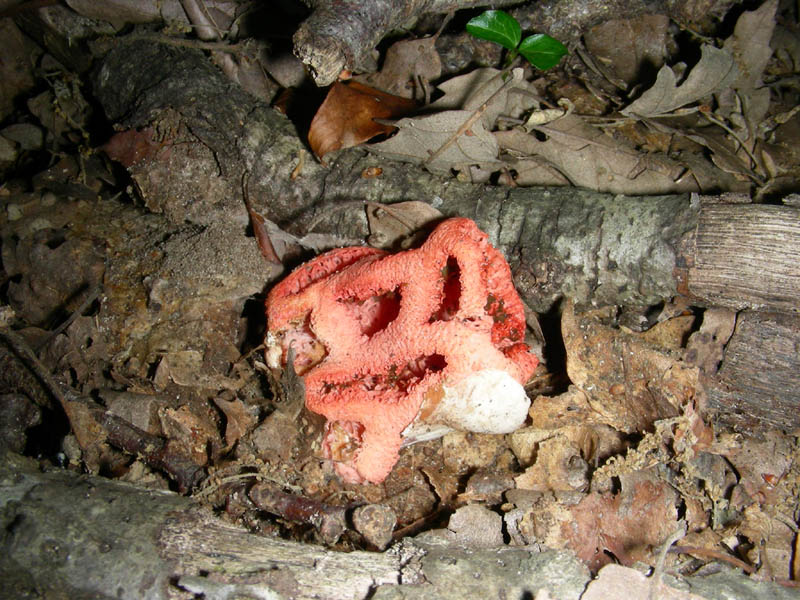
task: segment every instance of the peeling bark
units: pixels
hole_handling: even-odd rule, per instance
[[[800,317],[781,314],[746,311],[739,314],[734,334],[726,347],[723,362],[717,374],[702,381],[708,397],[707,408],[712,410],[720,421],[750,435],[758,435],[760,431],[775,428],[790,431],[800,427],[800,399],[796,391],[800,388],[800,371],[798,367],[798,349],[800,345]]]

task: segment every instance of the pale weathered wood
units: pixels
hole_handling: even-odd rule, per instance
[[[176,573],[220,572],[232,580],[240,580],[245,575],[251,584],[261,583],[285,596],[352,599],[366,598],[373,588],[385,584],[398,584],[400,580],[400,561],[396,552],[383,553],[358,551],[350,553],[329,551],[324,547],[253,535],[241,528],[223,522],[204,512],[189,512],[169,521],[161,531],[160,542],[164,556],[176,564]]]
[[[745,204],[708,204],[702,206],[698,218],[697,229],[690,247],[689,260],[693,261],[688,270],[688,289],[690,294],[707,303],[739,309],[748,308],[786,312],[800,312],[800,210],[794,207]]]
[[[0,518],[3,534],[0,539],[0,598],[83,599],[160,599],[198,597],[221,599],[233,598],[350,600],[370,598],[443,599],[478,597],[484,592],[494,597],[533,597],[546,588],[551,598],[577,600],[591,577],[587,568],[570,553],[529,547],[464,548],[430,534],[427,540],[403,540],[385,552],[345,552],[254,534],[219,519],[190,499],[168,492],[148,490],[120,482],[61,470],[41,473],[38,462],[6,451],[0,454]]]
[[[745,433],[758,433],[766,428],[773,427],[790,431],[800,427],[800,369],[797,364],[800,353],[800,317],[782,314],[747,311],[738,315],[735,331],[726,347],[723,362],[716,376],[704,381],[708,399],[708,407],[714,411],[721,422],[732,425]]]

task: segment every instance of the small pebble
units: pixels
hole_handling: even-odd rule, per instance
[[[371,504],[356,508],[353,513],[352,518],[353,524],[356,530],[365,538],[367,542],[375,546],[380,550],[384,550],[391,541],[393,532],[397,518],[395,512],[390,507],[379,504]]]

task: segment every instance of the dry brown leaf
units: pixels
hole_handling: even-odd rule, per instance
[[[139,130],[131,129],[115,133],[101,148],[110,158],[126,167],[129,167],[143,160],[151,158],[162,148],[169,145],[169,140],[157,140],[154,129],[150,127]]]
[[[724,455],[730,462],[740,476],[740,484],[744,492],[751,498],[775,507],[783,505],[783,509],[787,515],[796,509],[791,505],[799,502],[796,493],[791,489],[792,484],[791,480],[794,476],[796,485],[800,465],[797,464],[797,458],[800,454],[800,447],[785,435],[774,432],[761,441],[751,440],[739,447],[734,446],[725,450]]]
[[[535,157],[516,159],[511,158],[505,160],[505,168],[497,182],[503,185],[526,187],[527,186],[567,186],[571,185],[569,180],[554,167],[548,164],[544,159]]]
[[[589,466],[582,457],[580,449],[576,444],[572,443],[566,435],[558,434],[537,444],[536,462],[526,469],[524,473],[515,478],[516,488],[543,492],[548,491],[585,491],[588,486],[588,476]]]
[[[649,329],[639,334],[641,339],[646,342],[664,350],[678,352],[685,346],[688,337],[695,322],[695,315],[679,315],[656,324]]]
[[[425,83],[438,79],[441,75],[441,62],[439,54],[435,47],[436,37],[430,37],[422,39],[401,40],[393,44],[387,51],[381,70],[364,78],[364,82],[371,86],[400,97],[421,101],[425,99],[426,91],[423,87]]]
[[[222,444],[215,426],[206,419],[197,414],[186,404],[176,409],[166,408],[159,411],[162,429],[166,437],[174,440],[183,447],[193,462],[199,465],[207,465],[210,458],[209,453],[219,449]]]
[[[481,68],[447,80],[437,86],[445,95],[432,103],[429,108],[433,111],[466,110],[471,111],[476,110],[496,93],[490,104],[480,116],[487,129],[492,130],[495,126],[498,116],[503,115],[517,118],[536,105],[536,91],[533,85],[519,76],[511,81],[504,80],[501,71],[491,68]]]
[[[487,131],[479,118],[465,133],[461,135],[432,161],[428,159],[451,140],[467,120],[473,116],[473,111],[454,110],[416,118],[404,118],[394,124],[400,130],[391,138],[383,142],[370,145],[369,150],[385,158],[399,160],[416,164],[424,163],[427,168],[433,172],[448,173],[454,169],[460,170],[471,165],[499,165],[497,143],[491,133]]]
[[[712,375],[716,373],[719,366],[723,359],[725,346],[733,333],[736,321],[736,313],[730,309],[720,308],[716,309],[706,309],[703,315],[703,321],[699,331],[692,334],[688,341],[686,349],[686,362],[698,366],[705,375]]]
[[[555,549],[569,548],[594,571],[616,559],[624,565],[630,565],[638,560],[654,563],[654,551],[676,529],[678,496],[668,483],[657,480],[652,470],[625,474],[620,477],[621,491],[617,494],[593,492],[576,501],[574,493],[557,495],[541,494],[533,500],[517,523],[519,533],[525,543],[540,543]],[[517,497],[526,490],[516,490],[512,497]]]
[[[562,319],[562,330],[567,356],[567,372],[572,382],[585,393],[592,408],[601,415],[602,421],[621,431],[629,432],[646,430],[657,420],[676,416],[684,405],[696,397],[698,386],[698,369],[680,362],[642,340],[640,336],[625,333],[604,325],[590,315],[575,315],[572,305],[568,304],[565,308]]]
[[[153,382],[157,390],[163,390],[172,382],[180,386],[211,390],[216,389],[224,389],[236,391],[246,382],[242,378],[234,379],[223,375],[210,372],[204,362],[203,354],[196,350],[178,350],[173,352],[167,352],[162,355],[153,378]]]
[[[747,554],[750,563],[765,565],[761,568],[767,570],[775,577],[786,580],[790,578],[792,568],[793,546],[793,541],[797,534],[794,530],[793,522],[790,516],[785,515],[783,519],[776,519],[770,510],[753,503],[744,510],[744,517],[738,531],[753,542],[753,547]]]
[[[667,31],[669,24],[669,18],[663,15],[643,15],[632,19],[608,21],[595,27],[585,34],[584,38],[587,48],[598,61],[600,70],[611,79],[619,79],[628,84],[633,83],[637,80],[643,67],[657,68],[662,65],[666,54]]]
[[[303,445],[306,449],[310,448],[310,441],[315,438],[310,433],[302,439],[300,431],[301,423],[299,419],[280,410],[272,412],[260,425],[254,429],[250,438],[257,457],[269,462],[275,462],[281,464],[286,464],[298,461],[294,453],[298,445],[298,440],[303,439]]]
[[[666,65],[659,70],[656,81],[653,86],[644,92],[640,98],[621,111],[625,115],[639,117],[651,117],[667,114],[679,108],[726,89],[739,77],[739,71],[731,53],[726,50],[704,44],[701,48],[701,58],[683,82],[678,83],[678,78],[673,69]]]
[[[645,478],[635,477],[628,490],[623,482],[623,491],[617,495],[592,493],[570,510],[575,522],[561,524],[561,532],[568,544],[593,570],[613,561],[608,551],[623,564],[629,565],[638,560],[646,559],[651,551],[660,544],[676,529],[677,517],[676,503],[677,495],[667,482],[651,481]]]
[[[574,185],[605,192],[631,194],[663,193],[692,191],[697,189],[695,182],[687,177],[679,177],[685,168],[666,156],[644,154],[587,123],[579,115],[569,114],[544,126],[536,126],[536,130],[549,137],[545,142],[518,129],[496,132],[494,135],[502,149],[538,158],[555,168]]]
[[[466,432],[453,431],[442,438],[442,447],[444,466],[452,472],[457,473],[464,473],[468,471],[488,467],[493,464],[500,454],[507,449],[504,435],[477,434]]]
[[[222,397],[216,397],[214,400],[215,404],[222,410],[226,417],[225,440],[226,447],[231,447],[242,437],[253,429],[256,425],[258,420],[257,411],[254,407],[248,407],[239,399],[228,400]]]
[[[394,131],[395,127],[378,123],[374,119],[392,119],[411,114],[416,110],[417,104],[413,101],[386,93],[355,81],[346,83],[338,82],[332,85],[325,100],[313,118],[308,135],[308,140],[314,154],[320,159],[329,152],[358,145],[380,135],[385,135]]]
[[[770,42],[775,25],[775,15],[779,0],[767,0],[757,10],[745,12],[738,18],[733,35],[726,40],[723,47],[732,55],[738,66],[739,77],[730,86],[742,90],[751,90],[761,85],[761,79],[765,68],[773,52]]]

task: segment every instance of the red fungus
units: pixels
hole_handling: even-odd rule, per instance
[[[409,426],[433,422],[456,428],[497,433],[512,431],[524,422],[528,401],[521,386],[530,376],[539,362],[524,343],[525,321],[522,303],[513,286],[509,266],[471,219],[455,218],[442,222],[419,249],[393,254],[362,246],[332,250],[299,267],[273,289],[267,298],[267,362],[274,368],[284,365],[290,345],[295,351],[295,369],[305,380],[307,409],[327,417],[324,453],[335,460],[337,472],[348,482],[382,482],[395,464]],[[491,414],[499,396],[501,405],[507,395],[524,398],[524,406]],[[477,380],[475,374],[489,375]]]

